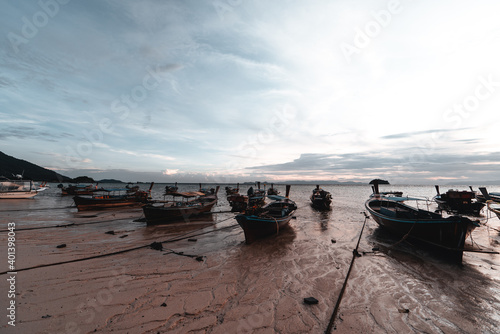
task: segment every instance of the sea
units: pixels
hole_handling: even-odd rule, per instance
[[[3,242],[7,237],[8,223],[15,223],[19,251],[16,260],[16,268],[27,268],[51,262],[51,257],[32,256],[23,259],[27,247],[49,247],[51,235],[59,241],[63,230],[70,243],[83,238],[88,248],[82,245],[77,255],[83,257],[96,254],[89,245],[99,249],[99,253],[115,251],[117,246],[100,239],[89,240],[94,233],[113,230],[115,235],[127,235],[122,239],[126,247],[147,244],[153,240],[162,241],[176,236],[193,235],[197,243],[183,244],[183,252],[216,257],[219,261],[232,264],[221,267],[228,275],[236,275],[235,294],[227,300],[235,307],[253,304],[242,297],[254,289],[263,289],[263,296],[273,301],[276,310],[263,311],[244,323],[238,322],[241,333],[269,328],[271,332],[324,332],[337,302],[351,263],[352,267],[335,321],[334,331],[358,333],[500,333],[500,220],[485,209],[478,219],[481,225],[472,234],[466,244],[475,252],[465,252],[461,265],[454,264],[439,256],[437,251],[393,235],[379,226],[368,216],[364,204],[372,193],[370,185],[320,185],[334,197],[331,210],[319,211],[311,207],[309,198],[316,185],[291,185],[290,197],[298,207],[288,229],[250,245],[245,245],[243,232],[236,223],[225,196],[225,184],[221,185],[218,194],[219,201],[211,214],[187,221],[169,225],[147,226],[141,208],[78,212],[71,196],[62,196],[56,183],[51,183],[48,189],[31,199],[15,200],[0,200],[0,227]],[[433,185],[380,185],[380,191],[402,191],[405,196],[416,196],[429,199],[418,204],[422,209],[435,210],[437,205],[431,199],[437,194]],[[302,310],[300,315],[284,316],[281,304],[291,300]],[[156,183],[152,190],[152,198],[162,200],[165,184]],[[199,184],[178,184],[179,191],[197,191]],[[315,306],[304,306],[301,299],[306,297],[314,297],[320,302]],[[441,187],[442,193],[449,189],[468,190],[466,186],[446,185]],[[491,192],[500,192],[500,186],[476,185],[472,185],[473,189],[484,186]],[[126,184],[99,184],[104,188],[124,188]],[[285,192],[285,184],[274,184],[283,196]],[[217,333],[221,320],[206,332]],[[240,193],[246,194],[250,184],[240,185]],[[0,272],[8,271],[6,261],[2,261]],[[188,321],[196,322],[205,315],[201,310],[199,316]],[[296,328],[287,327],[291,320],[299,323]],[[215,188],[217,184],[203,184],[203,188]],[[139,188],[147,190],[150,184],[141,183]],[[352,257],[359,239],[358,256]],[[7,254],[6,243],[2,247],[2,254]],[[29,283],[19,289],[30,290]],[[18,274],[31,275],[29,270]],[[30,239],[22,239],[29,233]]]

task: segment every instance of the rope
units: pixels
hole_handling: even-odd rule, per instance
[[[264,218],[268,217],[266,218],[271,218],[275,221],[276,225],[276,234],[279,234],[279,224],[276,218],[272,216],[268,215],[264,215],[262,217]]]
[[[353,251],[353,254],[351,262],[343,285],[339,295],[333,312],[331,317],[327,328],[325,332],[325,334],[330,334],[336,319],[339,307],[344,293],[346,288],[349,277],[355,260],[355,258],[359,256],[358,249],[362,234],[368,218],[369,218],[365,212],[363,212],[365,216],[365,219],[358,239],[356,247]]]
[[[107,220],[102,220],[89,222],[79,223],[73,223],[56,225],[48,226],[31,227],[21,228],[16,228],[16,232],[19,231],[36,230],[52,228],[66,227],[93,224],[110,222],[118,220],[122,220],[120,219],[111,219]],[[0,232],[8,232],[8,230],[0,230]],[[127,219],[131,217],[126,217],[122,219]]]
[[[89,222],[79,223],[75,223],[63,224],[48,226],[29,227],[23,228],[16,228],[16,233],[17,231],[38,230],[52,228],[68,227],[72,226],[76,226],[92,224],[111,222],[116,220],[118,219],[111,219],[109,220],[102,220]],[[231,213],[231,211],[218,211],[214,212],[206,212],[201,214],[208,214],[227,213]],[[143,214],[138,218],[134,220],[139,220],[143,218],[144,216]],[[0,230],[0,232],[7,232],[10,230]],[[127,218],[122,218],[124,219],[131,218],[129,217],[125,217]]]
[[[413,229],[413,228],[416,224],[416,220],[412,225],[409,231],[404,235],[402,239],[392,245],[388,246],[388,248],[390,248],[394,247],[404,241],[408,238],[410,234]]]
[[[152,244],[146,244],[148,245],[139,246],[110,253],[103,254],[72,260],[63,261],[54,263],[37,265],[32,267],[17,269],[16,272],[25,271],[33,269],[48,267],[53,266],[84,261],[98,258],[121,254],[140,249],[145,248],[150,246]],[[173,238],[158,242],[161,243],[166,243],[178,241],[206,234],[231,228],[238,226],[238,224],[234,224],[229,226],[214,230],[192,235],[187,235],[194,232],[199,231],[205,228],[205,227],[199,229],[174,238]],[[11,271],[6,271],[4,272],[0,272],[0,276],[1,275],[5,274]],[[233,218],[234,217],[229,218],[221,221],[220,223]]]
[[[75,206],[73,205],[69,206],[62,207],[46,208],[39,208],[33,209],[37,211],[44,210],[54,210],[65,209],[72,208]],[[15,212],[26,211],[26,209],[14,209],[10,210],[0,210],[0,212]]]
[[[499,252],[495,251],[486,250],[482,250],[480,245],[475,242],[472,237],[472,232],[470,235],[473,247],[475,243],[479,248],[479,249],[456,248],[446,246],[416,237],[413,238],[415,238],[426,243],[442,249],[444,249],[448,251],[453,251],[472,252],[490,254],[499,254]],[[402,239],[395,243],[391,245],[387,246],[387,248],[392,248],[407,239],[415,225],[415,223],[414,223],[408,232]]]

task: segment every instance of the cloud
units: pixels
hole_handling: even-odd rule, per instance
[[[247,167],[248,170],[253,170],[266,175],[287,175],[295,179],[307,179],[313,176],[336,180],[348,178],[352,180],[365,181],[377,177],[384,177],[400,183],[419,183],[438,179],[461,180],[466,179],[478,181],[497,178],[498,161],[500,161],[500,153],[472,154],[450,154],[432,153],[426,154],[418,149],[406,150],[397,149],[392,151],[388,151],[384,156],[375,154],[340,154],[336,155],[314,154],[302,154],[299,158],[287,163]]]
[[[13,81],[6,77],[0,76],[0,87],[5,87],[14,86],[14,85]]]
[[[48,130],[37,129],[36,127],[26,126],[8,126],[0,129],[0,140],[7,140],[12,138],[21,139],[33,138],[45,141],[54,142],[58,142],[62,139],[66,139],[74,137],[72,134],[64,132],[55,133]]]
[[[396,139],[407,138],[419,135],[441,133],[462,131],[470,128],[460,128],[458,129],[433,129],[427,130],[402,133],[387,135],[380,137],[383,139]]]
[[[181,64],[166,64],[164,65],[160,65],[156,66],[155,70],[158,72],[171,72],[179,70],[185,67]]]
[[[157,159],[171,161],[175,160],[175,158],[168,156],[156,154],[147,153],[131,151],[130,150],[118,149],[109,148],[110,151],[118,153],[121,153],[138,157],[144,157],[153,159]]]
[[[51,160],[50,152],[69,156],[68,151],[77,153],[80,161],[124,174],[126,170],[148,173],[152,177],[192,180],[220,177],[312,178],[317,177],[367,179],[373,175],[397,173],[401,180],[421,180],[441,176],[478,178],[492,173],[491,163],[483,159],[483,153],[496,151],[497,127],[493,123],[500,105],[498,88],[472,112],[455,112],[454,105],[474,96],[479,76],[500,80],[495,72],[500,46],[495,41],[498,21],[493,0],[474,6],[465,1],[446,2],[437,6],[431,0],[402,4],[402,12],[352,56],[348,64],[339,46],[344,42],[354,43],[358,29],[363,29],[388,3],[361,1],[362,5],[321,0],[310,3],[289,0],[286,5],[262,1],[229,1],[224,15],[212,2],[108,0],[104,1],[69,2],[15,53],[5,37],[0,48],[1,126],[0,139],[5,147],[12,147],[27,159],[33,151],[42,152],[34,162],[67,169],[67,158]],[[0,31],[21,33],[23,17],[32,18],[41,8],[38,2],[8,2],[0,15]],[[270,126],[272,119],[288,107],[296,112],[284,129]],[[111,120],[113,132],[97,133],[102,120]],[[177,174],[161,174],[166,167]],[[470,160],[485,164],[470,167]],[[158,83],[151,78],[151,72],[158,77]]]
[[[178,173],[179,169],[164,169],[166,170],[161,173],[164,175],[174,175]]]

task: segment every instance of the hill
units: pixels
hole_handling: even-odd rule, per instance
[[[121,180],[111,179],[110,179],[101,179],[103,180],[98,180],[99,183],[126,183],[122,181]]]
[[[22,174],[25,179],[31,179],[37,181],[60,182],[70,182],[71,178],[62,175],[54,171],[41,167],[37,165],[24,160],[18,159],[0,152],[0,175],[9,178],[13,178],[13,175]]]

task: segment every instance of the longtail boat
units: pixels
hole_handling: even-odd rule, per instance
[[[274,189],[274,184],[271,184],[271,186],[267,191],[267,195],[279,195],[279,191],[275,188]]]
[[[497,201],[492,198],[491,195],[484,187],[480,187],[479,189],[484,197],[486,201],[486,203],[488,210],[496,214],[496,215],[500,220],[500,202]]]
[[[229,196],[234,194],[238,194],[239,192],[239,183],[238,183],[236,188],[235,188],[228,186],[225,187],[226,195]]]
[[[98,184],[94,185],[93,184],[83,185],[78,184],[76,185],[69,184],[68,186],[64,187],[62,183],[57,186],[61,189],[61,195],[92,195],[94,191],[98,191]]]
[[[229,204],[231,207],[231,212],[242,212],[246,210],[248,206],[249,200],[248,196],[237,193],[232,193],[227,196],[227,200]]]
[[[178,190],[177,181],[174,186],[168,186],[170,185],[165,186],[164,196],[165,195],[167,195],[172,193],[176,193]]]
[[[148,191],[140,190],[138,186],[130,188],[104,189],[102,188],[97,191],[94,191],[91,196],[79,195],[73,197],[76,206],[78,211],[97,210],[117,208],[123,207],[140,206],[148,202],[151,197],[151,190],[154,184],[152,182]]]
[[[451,189],[444,193],[440,193],[439,186],[435,186],[437,193],[433,200],[438,204],[439,209],[444,210],[450,213],[459,214],[467,214],[477,216],[479,216],[481,211],[485,204],[476,200],[476,193],[473,191],[460,191]]]
[[[476,193],[476,199],[480,202],[485,203],[489,200],[491,201],[500,203],[500,193],[498,192],[486,192],[488,195],[488,200],[485,196],[481,189],[485,189],[486,191],[486,188],[482,187],[479,188],[480,192],[481,193]],[[473,191],[472,187],[470,187],[471,189],[471,191]]]
[[[142,207],[146,219],[147,225],[163,224],[183,220],[188,222],[189,218],[210,211],[217,202],[217,194],[219,189],[218,185],[214,192],[207,195],[206,193],[201,191],[187,192],[174,192],[167,194],[173,197],[173,200],[167,201],[155,201]]]
[[[311,205],[316,208],[321,210],[325,210],[330,209],[330,207],[332,200],[332,196],[330,192],[324,190],[318,185],[317,184],[315,189],[313,189],[311,197],[310,196],[311,201]]]
[[[17,179],[19,180],[2,179],[4,180],[0,180],[0,199],[20,199],[31,198],[37,195],[41,191],[45,190],[45,188],[39,188],[30,180]]]
[[[266,191],[260,188],[260,182],[257,182],[257,190],[252,187],[251,187],[247,190],[248,202],[248,207],[253,208],[257,208],[261,207],[265,204],[266,192]]]
[[[260,238],[279,233],[279,231],[286,227],[292,218],[294,213],[297,208],[296,203],[288,198],[290,186],[286,185],[286,197],[275,195],[269,195],[268,198],[274,201],[262,207],[254,208],[249,208],[242,214],[240,214],[235,217],[238,223],[243,229],[245,237],[245,242],[249,244]]]
[[[431,245],[436,246],[444,253],[448,254],[456,262],[461,263],[463,255],[465,240],[475,228],[479,226],[479,223],[466,217],[456,215],[445,217],[441,214],[413,207],[401,202],[413,199],[408,197],[403,197],[399,200],[395,197],[390,198],[376,194],[366,201],[365,206],[373,218],[379,225],[397,235],[419,240]]]

